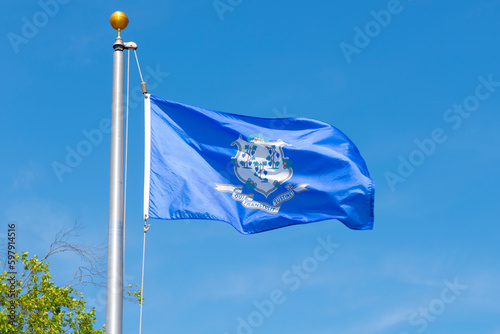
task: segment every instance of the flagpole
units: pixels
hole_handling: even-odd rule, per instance
[[[111,15],[110,22],[113,28],[118,30],[118,35],[113,45],[114,50],[113,61],[112,106],[111,148],[110,163],[110,183],[109,206],[108,245],[107,268],[106,322],[106,334],[122,334],[123,310],[123,270],[124,266],[123,251],[123,212],[124,150],[124,53],[125,45],[120,35],[121,30],[125,29],[128,24],[128,18],[124,13],[118,11]]]

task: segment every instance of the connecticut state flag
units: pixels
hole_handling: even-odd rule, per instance
[[[209,110],[171,101],[147,94],[145,106],[146,141],[144,213],[146,218],[169,220],[186,219],[201,219],[227,222],[243,234],[251,234],[297,224],[304,224],[329,219],[337,219],[353,230],[368,230],[373,228],[374,214],[374,183],[370,176],[366,165],[357,148],[349,138],[336,128],[323,122],[305,118],[287,118],[271,119],[252,117]]]

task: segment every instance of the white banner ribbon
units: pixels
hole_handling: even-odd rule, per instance
[[[287,191],[277,196],[273,200],[273,205],[263,202],[253,200],[254,194],[242,194],[243,186],[238,186],[227,184],[216,184],[216,191],[231,193],[231,197],[235,200],[241,202],[244,207],[252,209],[258,209],[270,213],[277,214],[279,211],[282,203],[289,200],[295,196],[295,193],[299,193],[305,191],[307,191],[306,186],[309,184],[300,184],[294,187],[290,185],[286,185],[285,187]]]

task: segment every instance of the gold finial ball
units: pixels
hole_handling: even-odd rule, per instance
[[[116,30],[124,30],[127,26],[129,22],[129,20],[126,14],[120,11],[116,11],[111,15],[110,19],[110,23],[112,27]]]

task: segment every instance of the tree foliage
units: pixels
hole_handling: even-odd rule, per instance
[[[75,286],[82,284],[88,284],[105,288],[105,270],[102,261],[105,248],[78,243],[71,239],[78,236],[83,227],[76,222],[73,226],[61,229],[49,247],[49,251],[41,258],[35,255],[30,257],[27,252],[23,252],[20,256],[16,254],[17,274],[14,280],[10,280],[9,270],[0,274],[0,334],[22,333],[31,334],[45,333],[54,334],[66,333],[85,334],[105,334],[105,325],[100,329],[93,329],[96,318],[95,308],[87,310],[86,303],[81,292],[76,290]],[[74,276],[66,285],[60,286],[55,283],[49,271],[48,258],[61,253],[72,253],[78,256],[82,265],[77,268]],[[125,300],[141,303],[141,288],[136,284],[125,286]],[[9,307],[14,299],[10,296],[15,294],[14,322],[9,321]],[[11,262],[6,260],[6,264]]]
[[[94,324],[96,320],[94,307],[90,311],[86,311],[86,304],[81,293],[69,286],[60,287],[55,284],[53,279],[49,272],[49,264],[41,260],[37,256],[29,257],[29,253],[23,252],[21,256],[16,254],[18,271],[16,279],[11,281],[7,270],[0,275],[0,333],[31,333],[35,334],[42,333],[56,334],[63,333],[100,334],[104,333],[104,329],[94,329]],[[9,307],[12,301],[11,286],[15,289],[15,295],[14,322],[9,319]]]

